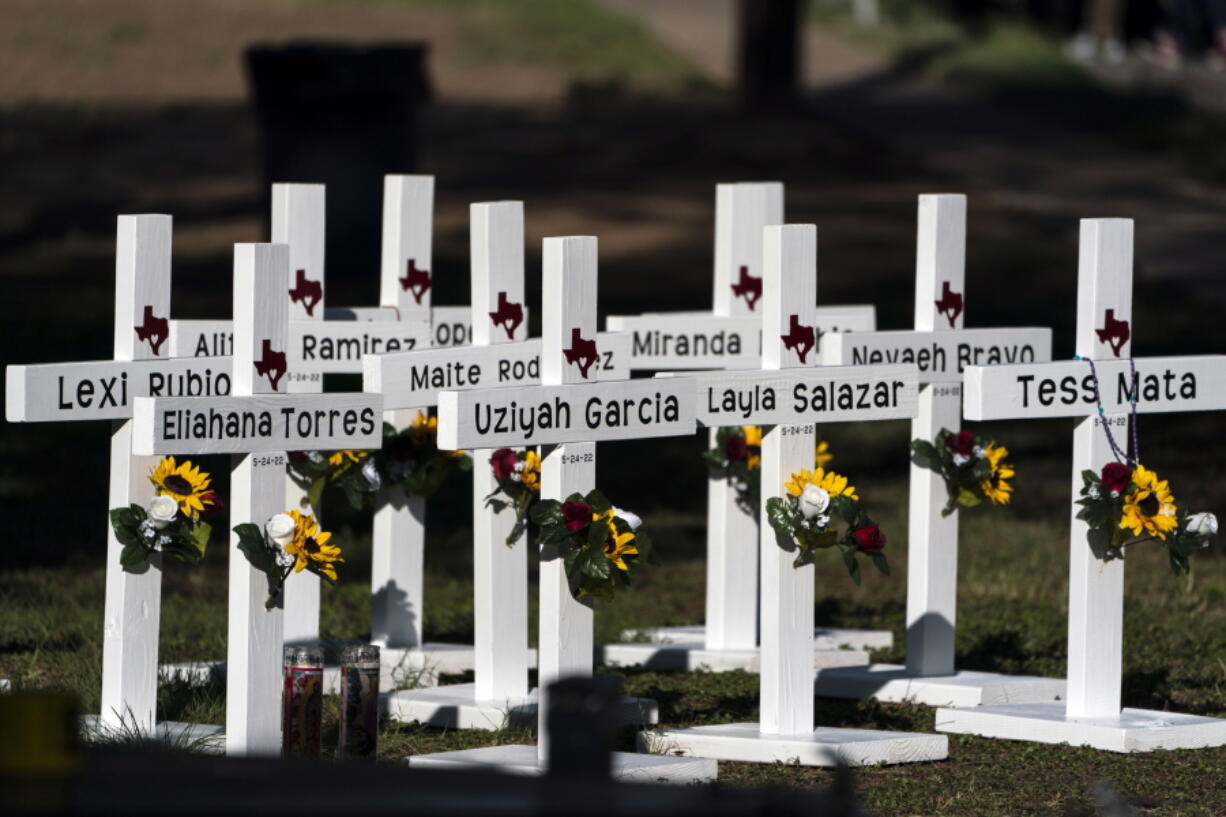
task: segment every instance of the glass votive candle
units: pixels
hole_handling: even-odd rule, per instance
[[[320,755],[323,683],[323,650],[318,646],[285,646],[283,652],[282,750],[284,755],[316,758]]]
[[[377,754],[379,715],[379,692],[380,654],[377,645],[345,646],[341,654],[340,721],[338,757],[343,758],[375,758]]]

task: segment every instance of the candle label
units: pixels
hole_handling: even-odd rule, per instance
[[[321,667],[300,667],[290,666],[284,670],[283,716],[282,730],[284,754],[319,757],[321,743],[321,727],[323,672]]]

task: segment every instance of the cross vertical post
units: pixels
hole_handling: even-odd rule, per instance
[[[277,183],[272,185],[271,242],[288,245],[289,283],[288,320],[320,321],[324,319],[326,287],[325,266],[325,185]],[[320,580],[315,574],[304,571],[290,576],[285,583],[285,641],[289,644],[312,644],[319,642],[320,600]],[[320,373],[299,373],[291,366],[286,378],[288,393],[322,393],[324,379]],[[287,507],[298,507],[303,513],[317,513],[318,509],[311,508],[300,487],[287,472],[286,485]]]
[[[799,735],[813,732],[814,720],[813,670],[811,660],[814,638],[815,565],[793,568],[793,555],[778,546],[772,526],[763,524],[760,529],[761,665],[761,732],[772,735]],[[800,346],[786,343],[795,326],[813,327],[816,303],[817,229],[815,225],[783,225],[765,227],[763,246],[763,270],[765,290],[762,339],[762,368],[769,371],[806,366]],[[776,425],[763,429],[760,518],[766,519],[765,504],[774,489],[789,480],[792,473],[814,468],[815,426]]]
[[[954,674],[954,638],[956,618],[958,531],[959,515],[942,516],[947,491],[941,475],[911,463],[908,520],[911,543],[908,555],[907,586],[907,641],[906,666],[909,673],[922,677]],[[937,332],[962,329],[964,317],[966,221],[966,197],[962,195],[921,195],[919,202],[916,263],[915,330]],[[928,383],[921,387],[916,418],[911,423],[911,439],[932,440],[943,427],[957,434],[961,425],[961,389],[947,384]],[[945,302],[958,294],[957,308]]]
[[[492,448],[473,451],[474,638],[475,694],[477,701],[510,701],[528,696],[528,538],[525,532],[511,547],[505,543],[514,523],[513,509],[494,515],[485,505],[485,498],[499,488],[489,464]],[[527,337],[524,276],[524,226],[523,203],[518,201],[471,204],[470,214],[472,326],[474,346],[489,346],[522,340]],[[513,313],[518,306],[518,321]]]
[[[707,519],[707,568],[705,619],[705,647],[710,650],[755,650],[758,644],[758,592],[749,586],[758,575],[758,524],[754,516],[743,509],[737,501],[737,490],[729,480],[708,480]],[[784,193],[782,182],[717,184],[716,213],[714,314],[724,316],[761,317],[763,228],[783,223]],[[718,427],[708,430],[709,445],[715,446]]]
[[[424,643],[422,618],[424,585],[425,497],[409,496],[402,485],[387,486],[377,494],[372,535],[372,641],[386,648],[417,648]],[[390,175],[385,178],[380,303],[398,309],[401,320],[429,321],[433,278],[432,251],[433,176],[418,175]],[[421,409],[410,408],[385,412],[384,420],[400,430],[410,425]]]
[[[230,532],[229,586],[230,590],[227,641],[227,753],[233,755],[276,754],[280,748],[280,705],[284,608],[264,609],[268,591],[266,575],[249,564],[237,549],[238,535]],[[259,373],[270,355],[286,348],[289,312],[286,297],[289,275],[289,248],[283,244],[235,244],[234,252],[233,318],[234,322],[233,371],[235,397],[287,393],[287,379]],[[260,523],[285,510],[285,456],[267,457],[249,453],[233,455],[231,470],[231,519]]]
[[[1068,716],[1073,717],[1118,717],[1121,708],[1124,560],[1101,561],[1086,544],[1089,525],[1076,517],[1078,508],[1074,503],[1071,516],[1068,634]],[[1098,321],[1112,309],[1115,319],[1132,325],[1133,222],[1128,219],[1082,220],[1080,237],[1075,348],[1078,357],[1095,361],[1131,358],[1131,336],[1115,349],[1098,336]],[[1099,471],[1114,458],[1103,428],[1117,428],[1117,436],[1126,437],[1128,414],[1122,411],[1084,417],[1076,423],[1073,446],[1072,495],[1080,492],[1082,470]]]
[[[100,722],[105,729],[134,729],[147,734],[155,725],[158,673],[158,643],[161,600],[161,558],[155,554],[142,569],[128,571],[119,564],[122,546],[108,522],[102,682]],[[168,215],[125,215],[118,218],[113,359],[130,361],[168,356],[165,333],[142,331],[146,323],[170,318],[172,217]],[[132,420],[113,420],[110,455],[109,507],[146,506],[155,494],[149,476],[158,458],[132,455]]]

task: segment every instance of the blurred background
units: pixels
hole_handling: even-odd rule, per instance
[[[1136,218],[1135,350],[1138,355],[1224,352],[1226,285],[1226,17],[1223,0],[531,0],[4,0],[0,17],[0,285],[7,310],[0,346],[4,364],[110,357],[116,215],[142,211],[174,214],[174,317],[229,317],[232,243],[265,240],[270,181],[328,182],[328,303],[333,306],[376,304],[382,175],[409,171],[436,175],[435,304],[468,303],[468,203],[509,197],[526,201],[529,298],[539,328],[540,246],[544,235],[593,234],[600,238],[600,314],[710,308],[715,183],[740,180],[784,180],[788,221],[819,224],[820,304],[874,303],[880,328],[910,328],[913,304],[916,196],[929,191],[969,195],[967,326],[1053,326],[1057,357],[1072,355],[1078,218],[1115,215]],[[0,506],[9,536],[0,603],[23,616],[66,590],[77,599],[80,627],[49,618],[39,634],[0,623],[0,671],[19,672],[42,651],[97,649],[104,552],[108,424],[0,425]],[[984,569],[982,584],[966,585],[994,610],[1019,586],[991,556],[1006,531],[1033,587],[1052,588],[1032,605],[1046,623],[1046,665],[1017,664],[1033,671],[1062,671],[1071,423],[1044,421],[994,425],[1021,468],[1004,529],[984,520],[964,529],[963,559]],[[697,438],[601,446],[600,480],[610,497],[649,518],[666,564],[690,565],[679,594],[641,608],[649,624],[700,619],[706,479]],[[889,526],[895,575],[860,589],[825,569],[822,615],[832,624],[871,619],[900,629],[905,580],[907,423],[827,427],[838,468],[869,488],[870,504]],[[459,477],[430,503],[429,561],[428,637],[471,636],[470,484]],[[1141,442],[1148,464],[1177,481],[1190,506],[1211,509],[1224,493],[1220,418],[1143,416]],[[202,572],[172,567],[167,607],[163,656],[224,650],[225,546],[218,535]],[[325,612],[325,636],[359,638],[369,516],[350,514],[337,496],[324,513],[350,544],[351,585]],[[1002,666],[999,626],[993,641],[958,643],[985,668]],[[207,639],[189,624],[209,609]],[[206,462],[225,488],[226,460]],[[1226,598],[1221,575],[1211,599]]]

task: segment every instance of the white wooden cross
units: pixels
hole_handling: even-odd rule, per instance
[[[381,441],[379,395],[351,394],[289,394],[285,375],[287,371],[288,311],[284,295],[289,285],[289,246],[282,244],[236,244],[234,254],[234,319],[233,396],[216,398],[137,398],[134,403],[132,449],[141,455],[232,454],[230,523],[250,522],[259,526],[286,508],[285,471],[287,450],[373,448]],[[265,575],[251,566],[236,548],[238,535],[232,534],[230,555],[226,722],[226,747],[229,754],[277,754],[280,749],[280,713],[283,631],[283,609],[265,610],[268,588]]]
[[[118,218],[113,361],[6,366],[6,419],[10,422],[109,420],[113,423],[110,456],[109,507],[147,506],[155,493],[148,476],[158,459],[131,454],[133,400],[140,395],[226,395],[231,392],[230,360],[171,360],[166,327],[170,307],[172,218],[167,215],[123,215]],[[108,522],[101,709],[97,723],[101,730],[151,732],[155,727],[158,673],[158,641],[161,599],[161,559],[155,555],[143,569],[125,570],[120,563],[121,545]],[[156,724],[161,734],[201,736],[216,729],[172,723]]]
[[[972,420],[1074,417],[1072,499],[1080,494],[1083,470],[1098,472],[1115,459],[1105,430],[1111,430],[1117,440],[1127,440],[1130,399],[1134,398],[1137,413],[1226,410],[1226,356],[1131,358],[1132,313],[1133,221],[1128,219],[1088,219],[1081,222],[1078,281],[1076,345],[1077,361],[967,368],[963,413]],[[938,710],[936,720],[938,730],[1020,740],[1081,745],[1124,752],[1226,745],[1226,720],[1121,707],[1124,560],[1101,561],[1088,546],[1088,524],[1077,518],[1078,505],[1071,506],[1067,700]],[[1097,373],[1103,411],[1098,411],[1091,361]]]
[[[762,228],[784,223],[784,186],[778,182],[719,183],[716,188],[714,303],[712,312],[654,313],[637,316],[609,316],[606,326],[633,333],[631,367],[638,370],[757,369],[761,365]],[[705,624],[652,628],[627,632],[624,636],[645,635],[649,641],[602,645],[602,658],[606,663],[678,669],[756,669],[758,665],[758,519],[739,505],[736,489],[728,480],[708,480]],[[893,643],[892,632],[818,627],[816,634],[815,667],[868,664],[866,649],[888,647]],[[875,329],[875,308],[870,305],[835,307],[817,306],[814,325],[819,340],[829,333]],[[709,444],[714,447],[718,428],[709,429]],[[735,417],[730,424],[744,424]],[[816,354],[808,362],[817,363]]]
[[[597,243],[594,237],[545,238],[541,378],[543,385],[443,392],[439,397],[439,444],[448,449],[487,449],[505,446],[556,444],[542,463],[542,498],[562,500],[574,492],[585,493],[595,487],[595,441],[685,435],[694,431],[694,391],[689,381],[634,380],[594,382],[593,360],[600,350],[597,335]],[[593,666],[593,610],[591,598],[574,599],[556,546],[541,550],[539,657],[539,684],[541,691],[558,678],[591,675]],[[523,772],[542,771],[547,752],[546,695],[539,694],[537,746],[503,746],[411,757],[410,766],[494,767]],[[684,782],[715,779],[715,763],[690,759],[618,753],[613,762],[618,777]]]
[[[360,373],[363,355],[424,348],[430,345],[432,272],[431,251],[433,176],[390,175],[385,178],[380,308],[327,308],[324,267],[325,187],[317,184],[274,184],[272,199],[272,240],[290,247],[291,284],[283,295],[289,310],[289,368],[286,377],[290,393],[321,393],[324,375]],[[372,639],[384,646],[411,646],[421,643],[420,608],[407,615],[400,592],[421,582],[420,557],[423,547],[424,504],[417,497],[402,501],[382,492],[377,499],[372,568]],[[285,582],[286,643],[315,643],[319,641],[320,595],[319,578],[304,571]],[[172,320],[171,342],[175,355],[205,355],[228,350],[233,323],[226,320]],[[298,507],[304,500],[302,488],[286,475],[287,507]],[[401,428],[417,414],[408,410],[384,418]],[[469,660],[456,665],[454,654],[447,670],[462,671],[471,668]],[[467,330],[452,324],[448,325],[448,337],[465,335]],[[196,666],[196,674],[222,669],[218,664]],[[334,687],[335,673],[325,674],[329,687]],[[390,652],[383,663],[396,665]]]
[[[524,222],[522,201],[471,204],[472,346],[367,357],[365,367],[364,389],[384,394],[385,406],[436,405],[443,389],[478,389],[541,382],[541,339],[527,340],[524,270]],[[474,683],[406,690],[392,694],[387,709],[392,719],[424,722],[439,727],[500,729],[508,717],[525,718],[535,713],[536,704],[528,689],[528,668],[534,657],[528,646],[528,578],[527,543],[521,539],[513,548],[504,544],[514,521],[510,510],[496,515],[484,501],[497,487],[488,463],[492,450],[473,450],[473,525],[475,616],[473,655]],[[603,334],[597,338],[601,353],[591,372],[598,379],[627,379],[628,336]],[[426,666],[449,662],[448,654],[431,643],[407,656],[412,664]]]
[[[699,421],[709,426],[728,425],[741,404],[753,406],[747,421],[763,425],[760,512],[765,519],[767,499],[783,494],[783,486],[795,472],[813,469],[816,424],[833,421],[871,421],[915,417],[918,375],[914,366],[809,367],[817,283],[817,228],[813,225],[779,225],[764,228],[763,358],[760,372],[718,372],[696,376]],[[948,755],[944,736],[819,727],[814,731],[813,651],[814,643],[815,564],[793,567],[795,553],[782,549],[771,526],[760,526],[761,627],[760,722],[640,732],[639,748],[714,759],[765,762],[798,762],[804,765],[858,765],[942,759]],[[825,570],[842,572],[843,566],[834,558],[817,555]],[[861,487],[862,497],[871,505],[871,492]]]
[[[827,364],[855,365],[896,360],[914,361],[920,369],[919,411],[911,426],[911,437],[930,441],[944,428],[956,433],[961,429],[961,380],[966,366],[995,361],[1044,362],[1051,360],[1051,330],[1046,328],[963,329],[966,312],[965,266],[967,197],[959,194],[920,195],[918,210],[915,317],[915,330],[866,332],[828,337],[824,353]],[[1063,680],[955,670],[958,528],[959,513],[941,516],[948,496],[942,476],[912,463],[910,470],[906,666],[883,664],[818,670],[817,691],[822,696],[859,698],[869,696],[892,702],[913,701],[934,706],[1055,700],[1064,696]]]

